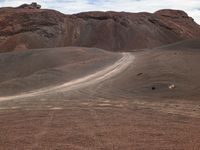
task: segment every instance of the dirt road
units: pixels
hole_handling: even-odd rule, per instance
[[[98,83],[114,76],[126,69],[133,61],[134,60],[134,56],[130,53],[122,53],[122,58],[113,64],[99,71],[88,76],[83,77],[63,84],[62,85],[54,86],[37,90],[36,91],[32,91],[18,95],[12,96],[0,97],[0,102],[2,101],[11,100],[30,97],[42,95],[54,92],[59,92],[68,91],[80,88],[93,84]]]

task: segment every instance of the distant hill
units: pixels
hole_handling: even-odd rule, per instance
[[[178,10],[161,10],[154,13],[148,13],[144,12],[140,13],[114,12],[88,12],[71,15],[65,15],[57,11],[44,9],[38,9],[41,7],[30,7],[26,5],[22,5],[27,7],[7,8],[0,8],[0,52],[5,52],[17,50],[21,50],[39,48],[46,48],[70,46],[76,46],[95,47],[113,51],[126,51],[136,49],[151,48],[167,44],[173,43],[178,41],[200,37],[200,26],[190,17],[185,12]]]

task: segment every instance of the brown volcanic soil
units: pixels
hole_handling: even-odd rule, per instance
[[[65,15],[53,10],[37,9],[9,8],[0,8],[0,52],[4,52],[16,50],[28,49],[57,47],[74,46],[96,47],[116,51],[125,51],[129,50],[154,47],[179,41],[181,40],[194,38],[200,36],[200,26],[194,22],[192,18],[188,16],[185,12],[177,10],[161,10],[154,13],[137,13],[115,12],[89,12],[72,15]]]
[[[88,49],[90,48],[86,48],[80,47],[81,48],[71,47],[66,48],[46,49],[31,50],[27,51],[0,54],[0,65],[1,71],[0,76],[1,74],[0,83],[0,95],[2,96],[9,95],[13,95],[45,87],[58,85],[65,82],[90,74],[99,70],[103,68],[109,64],[111,64],[121,57],[119,54],[115,54],[98,49],[94,48]]]
[[[10,101],[4,101],[0,103],[0,149],[5,150],[12,150],[13,148],[21,150],[33,149],[72,150],[116,149],[137,150],[143,149],[152,150],[158,149],[175,150],[198,150],[200,146],[200,130],[199,126],[200,122],[200,72],[199,67],[200,55],[199,51],[200,47],[198,40],[194,41],[188,41],[154,49],[131,53],[136,57],[132,64],[124,71],[114,77],[94,85],[67,92],[57,92],[30,98],[18,99]],[[175,84],[176,88],[171,90],[167,87],[171,84]],[[152,90],[153,85],[156,89]]]

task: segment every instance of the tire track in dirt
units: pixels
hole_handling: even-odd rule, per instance
[[[18,95],[12,96],[0,97],[0,102],[2,101],[19,99],[20,98],[25,98],[43,95],[49,94],[53,92],[64,92],[81,88],[94,84],[101,82],[110,78],[118,74],[123,71],[133,62],[134,58],[134,56],[130,53],[122,53],[122,58],[117,61],[113,64],[97,72],[87,76],[74,80],[68,82],[61,85],[41,89]]]

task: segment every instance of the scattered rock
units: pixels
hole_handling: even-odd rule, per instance
[[[173,84],[172,83],[169,87],[170,90],[175,89],[177,87]]]
[[[143,73],[138,73],[137,76],[139,76],[143,75]]]

